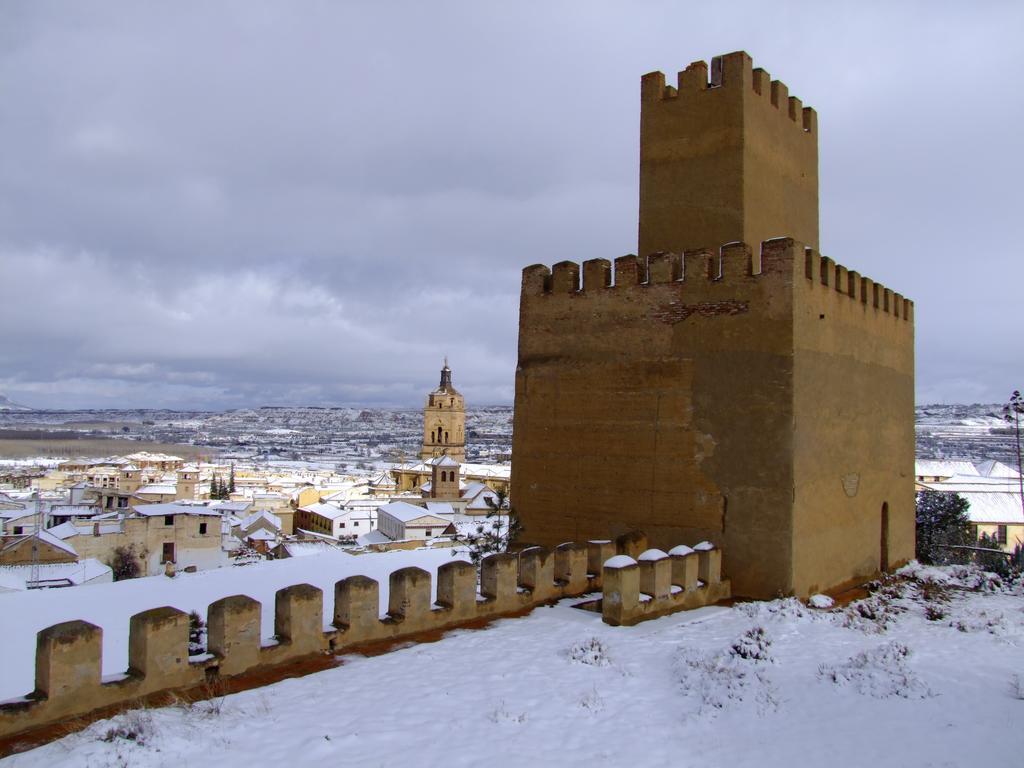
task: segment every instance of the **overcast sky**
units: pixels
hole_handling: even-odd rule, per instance
[[[418,404],[435,382],[445,353],[470,404],[512,402],[520,269],[527,264],[615,257],[636,250],[639,79],[650,70],[673,74],[691,61],[742,48],[820,115],[821,251],[915,299],[918,402],[994,402],[1024,384],[1020,302],[1024,100],[1024,3],[1000,3],[545,3],[221,2],[61,2],[1,0],[0,19],[0,393],[30,406],[223,408],[266,404]]]

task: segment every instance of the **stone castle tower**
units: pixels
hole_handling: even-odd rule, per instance
[[[524,542],[549,546],[643,529],[658,548],[707,539],[723,548],[724,567],[738,596],[805,595],[871,576],[914,557],[913,306],[909,299],[818,254],[817,116],[740,52],[713,59],[710,80],[705,62],[690,65],[670,88],[660,72],[642,78],[639,241],[641,256],[589,260],[581,266],[572,262],[527,267],[523,272],[514,422],[512,497],[525,531]]]
[[[778,236],[791,237],[810,248],[819,249],[817,123],[816,112],[788,94],[787,87],[759,69],[752,69],[750,56],[741,52],[713,59],[709,83],[707,63],[698,60],[678,75],[677,86],[666,86],[664,74],[655,71],[641,78],[639,254],[710,247],[737,241],[755,245]]]
[[[425,405],[423,425],[424,431],[420,459],[425,460],[447,454],[460,463],[465,463],[465,408],[464,397],[452,386],[452,373],[446,358],[441,373],[440,386],[429,394]]]

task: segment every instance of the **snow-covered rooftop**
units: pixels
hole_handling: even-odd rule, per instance
[[[985,477],[994,478],[1003,478],[1019,480],[1020,475],[1016,470],[1005,464],[996,460],[986,460],[977,464],[976,466],[978,473]]]
[[[164,484],[150,484],[139,488],[135,493],[140,495],[144,494],[161,495],[172,495],[177,492],[175,484]]]
[[[154,516],[179,515],[208,516],[220,517],[220,513],[203,504],[192,504],[177,502],[146,504],[133,505],[132,509],[136,514],[147,517]]]
[[[269,524],[275,529],[280,531],[282,525],[280,517],[268,511],[264,510],[248,516],[240,520],[240,526],[247,531],[262,521],[264,521]]]
[[[237,514],[245,512],[252,506],[250,502],[246,501],[233,501],[221,500],[209,504],[209,508],[220,512]]]
[[[102,523],[89,521],[77,526],[74,522],[68,521],[47,529],[51,534],[63,540],[78,536],[90,535],[95,534],[97,526],[100,534],[109,534],[121,532],[122,528],[120,522],[106,522]]]
[[[357,537],[356,542],[359,546],[369,546],[389,543],[392,540],[378,530],[372,530]]]
[[[968,514],[972,523],[989,524],[1024,524],[1024,511],[1022,507],[1021,496],[1019,492],[962,492],[958,494],[969,503]]]
[[[426,509],[432,514],[443,516],[451,516],[455,514],[455,511],[451,503],[447,502],[427,501],[426,504]]]
[[[38,584],[45,587],[74,586],[105,577],[111,577],[112,571],[110,567],[96,559],[87,558],[73,563],[46,563],[38,565]],[[28,589],[33,580],[33,565],[20,565],[8,566],[0,566],[0,592]]]
[[[916,459],[915,464],[915,475],[927,477],[951,477],[955,475],[979,475],[978,470],[971,461],[962,460]]]
[[[350,514],[350,510],[343,509],[335,503],[322,502],[318,502],[299,508],[302,510],[316,514],[327,519],[333,520],[344,517]]]
[[[74,547],[49,531],[48,529],[40,529],[29,534],[12,539],[6,542],[2,549],[12,549],[20,544],[27,538],[35,538],[71,555],[77,557],[77,552]]]
[[[449,522],[430,513],[425,507],[417,506],[401,501],[397,501],[380,507],[379,512],[387,514],[403,523],[407,523],[422,518],[434,517],[441,523],[445,523]]]

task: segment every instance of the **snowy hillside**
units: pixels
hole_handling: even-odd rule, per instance
[[[1024,715],[1024,634],[1024,601],[1019,584],[1007,588],[971,569],[912,569],[850,607],[813,610],[792,599],[701,609],[622,629],[604,625],[598,614],[573,609],[568,602],[479,630],[454,632],[440,642],[421,644],[373,657],[349,656],[339,668],[206,702],[125,713],[43,747],[0,761],[2,767],[67,765],[155,767],[192,765],[299,766],[600,766],[873,766],[961,766],[1022,764],[1015,726]]]
[[[26,406],[20,405],[11,401],[4,395],[0,393],[0,411],[31,411],[32,409]]]
[[[1003,404],[935,404],[917,406],[915,418],[916,450],[918,458],[944,458],[977,461],[992,459],[1016,465],[1016,452],[1012,430],[1003,417]]]

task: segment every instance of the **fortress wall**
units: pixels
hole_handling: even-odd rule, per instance
[[[615,542],[604,540],[583,544],[565,543],[553,550],[534,548],[518,554],[494,554],[482,561],[478,595],[476,567],[464,561],[448,562],[438,570],[437,603],[431,603],[431,574],[416,567],[404,568],[391,573],[388,613],[379,616],[379,583],[364,576],[351,576],[336,583],[332,607],[317,587],[302,583],[279,590],[275,597],[275,636],[267,641],[260,637],[261,603],[241,594],[212,602],[207,613],[208,653],[189,657],[189,615],[173,607],[159,607],[131,616],[129,634],[129,666],[125,673],[102,678],[102,629],[85,621],[66,622],[40,631],[37,636],[35,691],[21,699],[0,703],[0,739],[118,705],[131,706],[147,696],[197,688],[224,679],[313,658],[347,652],[369,644],[416,637],[424,633],[458,627],[501,616],[515,615],[550,601],[601,590],[609,571],[602,566],[613,556],[647,550],[647,540],[643,533],[632,533]],[[730,596],[730,583],[720,578],[718,551],[699,552],[701,580],[687,579],[685,570],[678,571],[680,587],[662,590],[648,599],[615,597],[616,611],[607,621],[628,624],[647,618],[709,604]],[[678,572],[669,568],[670,579]]]
[[[879,569],[880,500],[890,500],[892,564],[907,558],[913,547],[912,495],[898,467],[912,480],[912,422],[904,411],[912,404],[912,302],[816,254],[789,237],[764,242],[755,252],[740,242],[717,250],[621,257],[613,266],[605,260],[528,267],[523,272],[514,436],[513,494],[526,541],[546,545],[573,538],[614,536],[629,528],[643,528],[657,547],[676,541],[706,539],[722,546],[735,593],[756,598],[828,588]],[[855,472],[864,489],[851,503],[842,479]]]
[[[794,320],[794,471],[796,493],[794,505],[794,590],[803,596],[857,578],[870,578],[882,565],[882,504],[888,503],[887,547],[889,569],[914,557],[914,343],[913,303],[899,294],[808,249],[805,259],[805,278],[797,283]]]
[[[523,277],[513,445],[513,499],[524,527],[523,541],[549,546],[573,538],[613,537],[635,527],[644,529],[655,546],[664,548],[680,540],[711,540],[725,549],[726,566],[738,594],[758,594],[762,584],[788,589],[791,535],[788,512],[791,504],[792,344],[791,283],[804,270],[786,254],[770,250],[754,253],[744,244],[729,244],[719,250],[622,257],[612,266],[604,259],[587,262],[527,267]]]

